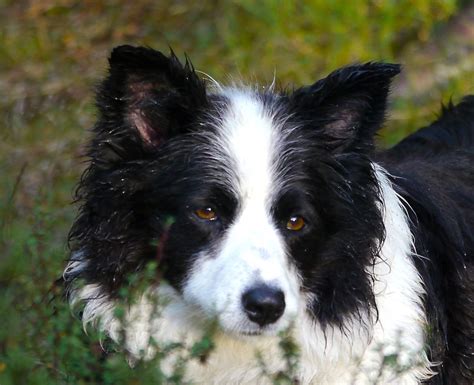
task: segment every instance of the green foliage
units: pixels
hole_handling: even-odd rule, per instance
[[[257,352],[256,358],[259,360],[260,366],[262,369],[262,376],[268,378],[273,385],[297,385],[299,382],[297,374],[298,372],[299,349],[297,345],[294,341],[290,333],[290,329],[289,329],[279,333],[280,342],[279,343],[280,353],[285,363],[284,370],[278,371],[277,373],[273,374],[268,371],[262,352]]]
[[[157,361],[173,350],[183,350],[182,359],[171,378],[165,378],[157,368],[157,362],[138,362],[132,371],[122,353],[111,346],[107,355],[101,347],[101,336],[91,330],[87,336],[62,299],[61,289],[53,282],[60,276],[68,256],[66,242],[68,229],[76,211],[70,203],[73,189],[83,166],[80,157],[87,134],[85,130],[94,122],[93,86],[104,74],[108,52],[115,45],[126,43],[149,45],[166,51],[169,43],[177,53],[188,52],[197,69],[204,70],[219,81],[226,82],[228,73],[264,84],[272,81],[274,73],[283,85],[309,83],[336,67],[355,61],[377,60],[398,61],[405,65],[405,73],[396,83],[390,120],[381,142],[389,145],[407,133],[431,120],[441,101],[472,92],[473,53],[472,49],[474,6],[452,0],[352,1],[328,1],[316,0],[297,2],[270,0],[255,1],[245,0],[196,3],[170,0],[150,1],[145,0],[100,2],[65,0],[21,1],[0,0],[0,202],[0,313],[3,317],[0,332],[0,384],[139,384],[180,383],[186,362],[190,360],[205,361],[212,352],[212,330],[187,352],[180,344],[161,348]],[[272,379],[276,384],[291,383],[297,363],[297,350],[287,336],[282,335],[282,351],[288,370]],[[130,277],[132,292],[139,292],[144,284],[136,277]]]

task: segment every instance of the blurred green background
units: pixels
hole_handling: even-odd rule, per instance
[[[53,283],[61,274],[67,255],[67,233],[76,209],[71,203],[74,186],[84,166],[81,155],[89,128],[94,120],[93,87],[105,73],[107,56],[113,46],[126,43],[145,45],[166,51],[170,45],[180,57],[186,51],[196,67],[223,83],[237,77],[249,82],[270,83],[275,73],[281,85],[300,85],[312,82],[339,66],[358,61],[379,60],[401,62],[405,72],[395,81],[391,102],[390,117],[379,140],[382,146],[393,144],[408,133],[434,119],[442,101],[458,100],[465,94],[474,92],[474,3],[470,1],[440,0],[335,1],[219,0],[198,2],[161,0],[157,1],[78,1],[68,0],[16,1],[0,0],[0,288],[0,384],[135,384],[158,383],[162,380],[148,367],[131,372],[120,355],[103,356],[95,336],[85,337],[79,321],[74,320],[66,306],[57,297],[61,291]]]

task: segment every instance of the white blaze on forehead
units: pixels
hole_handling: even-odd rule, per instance
[[[270,285],[283,291],[285,299],[285,311],[278,321],[269,326],[269,332],[275,332],[287,327],[297,312],[299,289],[299,280],[287,257],[285,243],[281,233],[271,214],[272,199],[278,188],[275,172],[274,160],[278,145],[279,123],[274,121],[271,111],[267,110],[258,96],[248,91],[240,91],[231,89],[223,91],[228,103],[219,119],[218,136],[216,143],[221,161],[228,165],[232,175],[231,186],[239,203],[234,219],[220,239],[215,253],[205,249],[197,258],[183,286],[183,297],[189,303],[196,304],[210,314],[217,315],[220,324],[225,330],[235,332],[255,332],[259,325],[250,321],[242,306],[242,296],[249,289],[262,284]]]
[[[233,161],[236,169],[234,174],[237,176],[236,187],[243,204],[247,204],[249,200],[259,205],[266,205],[270,197],[272,181],[274,173],[272,165],[273,159],[272,155],[276,144],[276,135],[272,116],[264,107],[262,102],[254,95],[249,92],[238,90],[230,90],[224,93],[229,99],[228,109],[223,117],[221,138],[224,143],[225,150]]]

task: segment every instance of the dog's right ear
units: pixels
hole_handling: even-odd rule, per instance
[[[192,64],[188,61],[183,65],[173,52],[168,56],[152,49],[143,47],[119,46],[112,51],[109,61],[109,75],[99,87],[97,94],[97,104],[100,114],[99,120],[94,130],[96,135],[93,140],[94,158],[102,162],[113,163],[120,160],[135,159],[153,151],[169,138],[187,131],[194,113],[207,104],[205,85],[195,73]]]

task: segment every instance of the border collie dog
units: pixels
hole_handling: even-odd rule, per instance
[[[182,64],[173,53],[168,56],[149,48],[122,46],[112,51],[108,76],[98,88],[97,99],[99,114],[88,149],[89,164],[77,188],[81,208],[70,233],[71,258],[63,274],[71,304],[81,304],[84,325],[91,323],[124,348],[132,359],[151,359],[163,345],[178,341],[189,347],[202,338],[211,322],[215,324],[214,347],[205,360],[191,360],[186,367],[186,378],[197,384],[266,384],[286,366],[280,347],[282,331],[290,335],[298,350],[296,381],[300,384],[474,384],[474,96],[466,97],[456,106],[445,107],[439,119],[386,151],[375,151],[373,139],[383,122],[391,79],[400,72],[398,64],[372,63],[343,67],[311,85],[292,90],[234,85],[227,87],[200,79],[189,62]],[[158,261],[155,279],[135,301],[127,301],[121,320],[116,310],[130,274],[143,274],[149,261]],[[172,370],[178,352],[162,360],[163,371]],[[160,300],[160,311],[153,311],[154,298]]]

